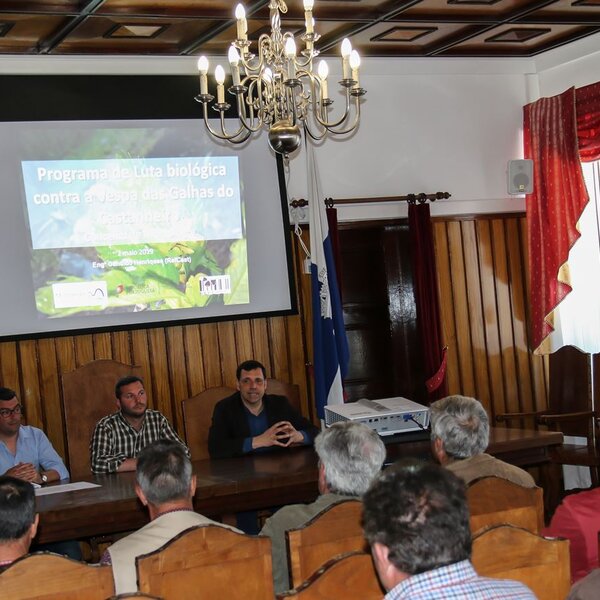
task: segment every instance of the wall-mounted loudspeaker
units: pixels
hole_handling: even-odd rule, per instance
[[[520,160],[510,160],[508,163],[508,193],[512,195],[523,194],[529,194],[533,192],[533,160],[527,159]]]

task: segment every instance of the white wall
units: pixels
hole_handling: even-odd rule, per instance
[[[508,160],[522,157],[521,129],[522,107],[527,102],[525,74],[533,70],[532,61],[515,60],[503,61],[427,59],[397,60],[381,59],[364,61],[360,84],[368,90],[363,106],[360,128],[349,141],[330,138],[316,150],[324,197],[361,198],[404,195],[410,193],[449,191],[453,198],[435,203],[432,207],[433,214],[489,212],[523,210],[523,199],[507,196],[506,169]],[[389,218],[406,214],[406,203],[341,206],[338,213],[341,219]],[[289,190],[292,197],[304,197],[306,193],[304,150],[292,158]],[[331,77],[330,91],[335,88],[336,77]]]
[[[600,34],[596,34],[553,51],[548,52],[536,59],[536,68],[538,75],[540,97],[550,96],[558,94],[573,86],[580,87],[600,81]]]

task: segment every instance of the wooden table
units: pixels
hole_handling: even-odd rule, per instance
[[[312,448],[295,448],[280,452],[229,459],[193,461],[193,465],[197,480],[197,489],[194,501],[196,510],[210,517],[241,511],[314,500],[318,494],[317,481],[317,458]],[[148,521],[147,512],[138,500],[133,489],[134,472],[110,475],[91,476],[85,480],[102,485],[97,488],[41,496],[36,500],[40,517],[38,542],[46,542],[81,538],[137,529]],[[562,443],[562,433],[492,428],[488,452],[508,462],[522,466],[547,464],[550,447]],[[389,461],[408,456],[430,458],[428,434],[420,432],[416,434],[403,434],[401,440],[387,440],[388,457]]]

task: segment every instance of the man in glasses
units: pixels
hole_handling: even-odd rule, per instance
[[[4,387],[0,387],[0,475],[6,475],[30,482],[42,485],[50,482],[68,478],[69,474],[62,460],[52,446],[46,435],[40,429],[21,424],[23,410],[14,390]]]

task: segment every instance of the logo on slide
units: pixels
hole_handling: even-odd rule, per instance
[[[107,285],[105,281],[94,281],[90,282],[56,283],[52,285],[52,289],[55,308],[69,308],[82,307],[103,306],[107,306],[108,296]]]
[[[229,275],[223,275],[221,276],[206,276],[201,278],[200,283],[200,293],[203,295],[209,295],[226,294],[231,293],[231,283]]]

